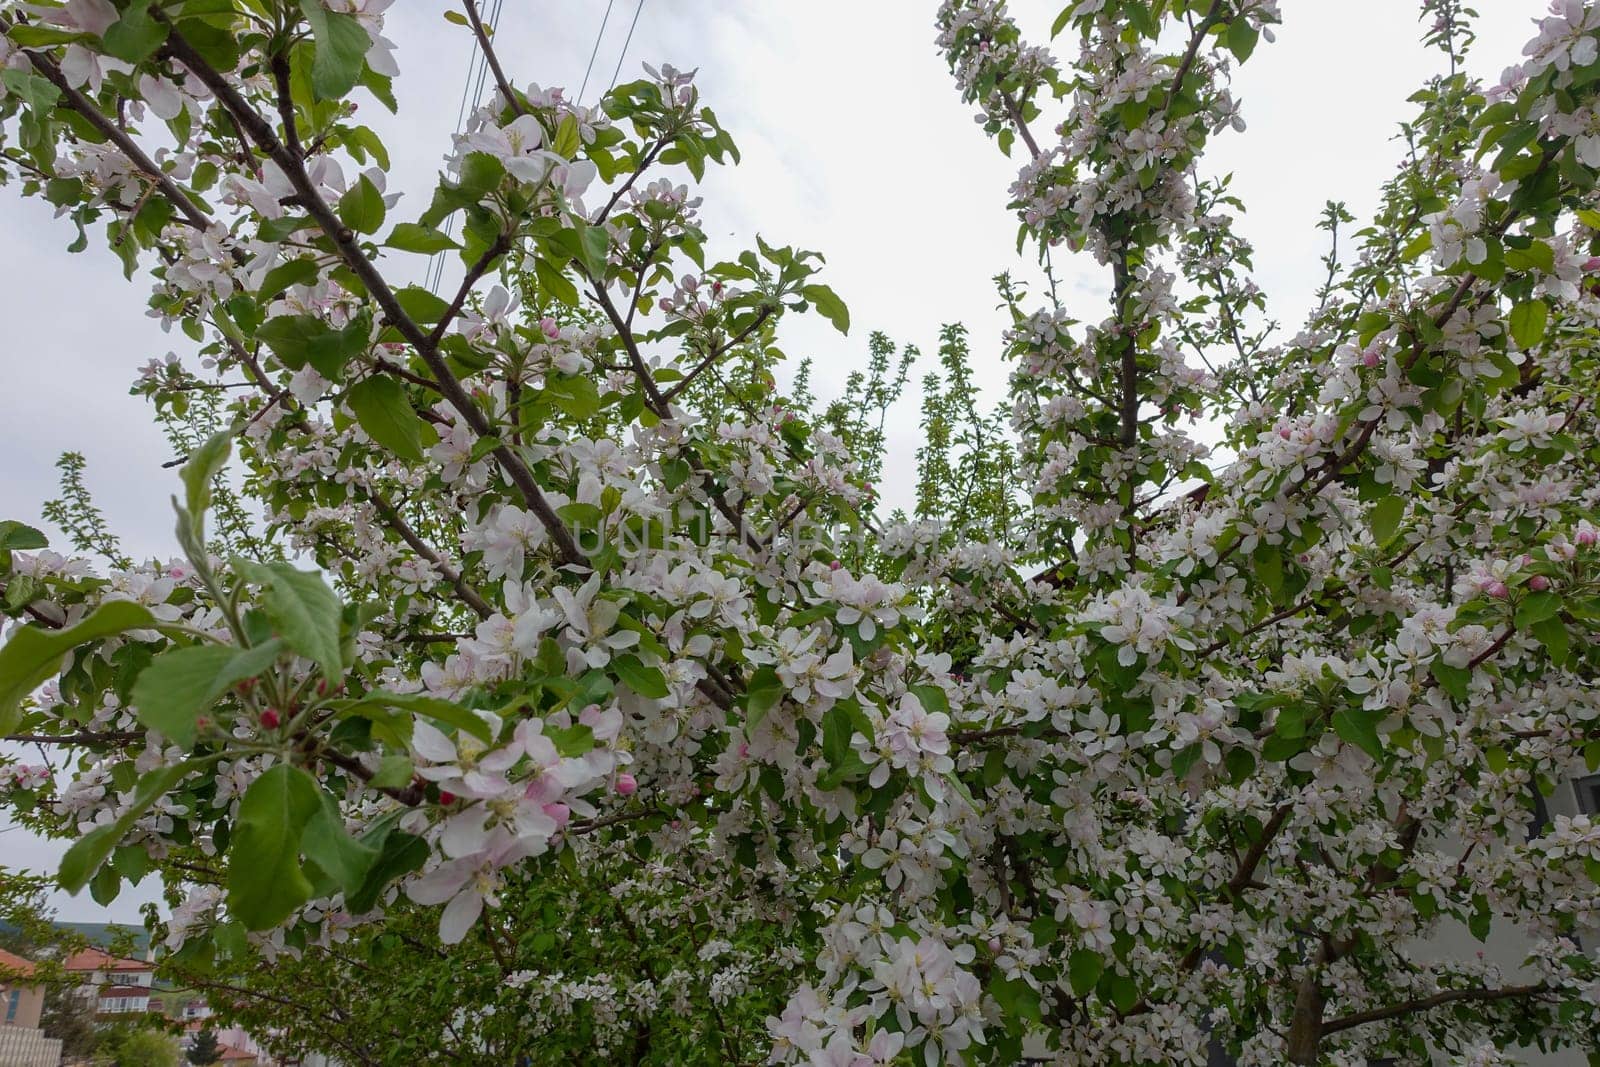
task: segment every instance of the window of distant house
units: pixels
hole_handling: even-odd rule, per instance
[[[18,1013],[20,1000],[20,988],[11,990],[7,999],[7,1004],[5,1017],[5,1021],[8,1025],[14,1023]]]
[[[140,984],[139,975],[131,974],[112,974],[109,979],[111,985],[126,986],[132,986]]]
[[[1572,780],[1573,787],[1578,806],[1581,812],[1592,815],[1600,814],[1600,775],[1589,775]]]

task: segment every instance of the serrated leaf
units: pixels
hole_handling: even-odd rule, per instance
[[[319,572],[298,570],[285,561],[262,565],[235,557],[233,568],[248,580],[265,588],[261,604],[286,646],[317,663],[327,679],[336,680],[342,676],[343,670],[340,636],[341,606],[337,597]]]
[[[227,645],[201,645],[170,650],[154,658],[140,673],[134,684],[131,695],[139,721],[183,748],[193,747],[198,718],[231,687],[242,680],[255,677],[272,665],[283,650],[282,641],[272,640],[250,649],[241,649]]]
[[[1335,712],[1332,718],[1334,728],[1338,736],[1345,741],[1360,748],[1376,759],[1381,759],[1383,752],[1382,742],[1377,732],[1377,714],[1346,708],[1342,708]]]
[[[1565,664],[1570,654],[1571,642],[1567,627],[1559,617],[1551,617],[1532,624],[1531,629],[1533,634],[1548,650],[1553,661],[1559,665]]]
[[[48,547],[48,540],[43,533],[32,527],[13,520],[2,520],[0,524],[0,551],[41,549]]]
[[[1406,504],[1405,499],[1398,495],[1390,495],[1379,500],[1369,512],[1368,519],[1373,535],[1375,543],[1381,547],[1392,541],[1405,514]]]
[[[378,850],[353,838],[346,829],[335,798],[325,790],[318,790],[320,801],[318,809],[305,824],[301,845],[305,857],[331,878],[347,894],[353,894],[360,889],[379,854]]]
[[[385,709],[398,709],[420,715],[474,736],[486,742],[492,741],[494,735],[488,723],[472,710],[442,699],[419,694],[403,694],[380,691],[372,691],[359,698],[335,706],[341,715],[358,715],[369,717]]]
[[[315,54],[311,75],[312,90],[319,100],[340,99],[350,92],[361,79],[367,51],[371,48],[371,41],[366,31],[353,16],[329,11],[321,0],[300,0],[300,7],[312,29],[315,41]]]
[[[337,210],[341,222],[356,233],[367,234],[375,233],[382,225],[387,211],[383,196],[369,178],[364,175],[339,199]]]
[[[1104,969],[1104,959],[1101,954],[1090,949],[1080,948],[1073,951],[1069,959],[1069,980],[1075,996],[1081,999],[1094,989]]]
[[[249,930],[264,930],[279,925],[310,898],[311,886],[300,861],[301,839],[307,824],[320,809],[320,789],[305,771],[281,762],[259,776],[244,793],[233,828],[227,879],[227,901],[229,913]]]
[[[34,626],[23,626],[15,630],[10,639],[0,650],[0,734],[11,733],[20,718],[20,705],[35,689],[57,673],[63,656],[75,647],[100,638],[153,626],[157,621],[148,609],[130,601],[108,601],[74,626],[53,631]]]
[[[111,824],[99,827],[78,839],[63,857],[57,876],[58,882],[69,892],[75,894],[86,885],[123,837],[154,803],[196,766],[198,761],[186,761],[179,764],[157,768],[140,779],[129,807]]]
[[[1512,338],[1521,349],[1528,350],[1536,346],[1543,339],[1547,326],[1549,311],[1548,306],[1541,300],[1534,299],[1520,303],[1513,307],[1508,318],[1508,322]]]
[[[187,512],[197,532],[204,527],[202,520],[211,503],[213,482],[226,464],[231,452],[232,430],[226,430],[213,435],[192,452],[181,470],[181,476],[185,489],[185,504]]]
[[[437,437],[413,408],[403,386],[388,374],[377,374],[362,380],[346,393],[345,400],[363,430],[376,443],[402,459],[414,463],[423,461],[425,437]]]
[[[1530,592],[1519,604],[1515,613],[1515,624],[1520,629],[1529,629],[1535,624],[1553,618],[1558,615],[1561,609],[1561,597],[1556,592],[1548,591]]]
[[[620,679],[638,695],[652,699],[663,699],[668,696],[669,690],[662,672],[657,668],[644,665],[634,656],[621,656],[612,661],[612,665]]]
[[[149,13],[150,0],[134,0],[126,9],[118,20],[107,28],[101,38],[105,54],[133,65],[142,63],[153,55],[168,36],[168,25],[152,18]]]
[[[402,251],[431,254],[459,248],[459,243],[435,228],[415,223],[399,223],[391,231],[384,245]]]
[[[745,731],[747,735],[753,733],[771,710],[781,701],[784,691],[783,684],[773,667],[763,666],[753,674],[746,688],[746,712]]]
[[[801,293],[841,334],[848,334],[850,323],[849,313],[846,305],[829,286],[818,284],[802,286]]]

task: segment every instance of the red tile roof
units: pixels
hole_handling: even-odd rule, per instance
[[[90,948],[71,955],[64,962],[63,966],[67,971],[78,972],[102,970],[111,971],[150,971],[154,968],[150,962],[116,957],[98,949]]]
[[[244,1061],[255,1062],[259,1059],[257,1054],[232,1046],[222,1045],[221,1062],[235,1062]]]
[[[11,975],[32,976],[35,971],[35,965],[30,961],[0,948],[0,971]]]

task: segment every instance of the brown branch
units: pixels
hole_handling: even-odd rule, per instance
[[[509,82],[490,42],[488,33],[480,17],[476,0],[463,0],[464,7],[479,45],[492,72],[499,91],[513,110],[520,116],[527,113]]]
[[[716,347],[678,382],[663,393],[663,398],[669,403],[688,388],[696,378],[732,349],[746,340],[760,328],[773,313],[773,309],[769,306],[761,309],[754,320],[737,334],[722,344]]]
[[[1462,1001],[1486,1002],[1517,998],[1543,996],[1551,991],[1542,983],[1494,989],[1451,990],[1381,1008],[1353,1014],[1325,1022],[1320,1029],[1323,1036],[1359,1026],[1430,1009],[1450,1003]]]
[[[365,492],[365,496],[387,525],[396,532],[407,545],[431,564],[440,575],[454,587],[461,598],[480,618],[487,618],[494,614],[494,609],[464,578],[462,574],[447,563],[435,549],[420,537],[398,512],[396,508],[376,492]]]
[[[67,104],[117,147],[132,164],[152,181],[181,214],[185,222],[195,228],[205,230],[212,221],[154,162],[124,130],[109,119],[82,93],[69,84],[58,65],[46,56],[23,49],[33,67],[59,90]],[[0,14],[0,32],[8,32],[14,23]]]
[[[266,122],[227,79],[216,71],[174,27],[162,52],[181,62],[212,92],[221,107],[232,114],[258,147],[283,169],[308,215],[331,241],[387,319],[414,348],[438,382],[442,393],[479,438],[495,437],[492,426],[454,374],[436,342],[404,311],[387,281],[360,248],[354,233],[342,224],[305,171],[303,161],[296,158]],[[523,459],[502,443],[491,450],[497,462],[550,535],[563,564],[586,567],[589,561],[544,495]],[[152,17],[163,19],[162,13],[153,10]]]

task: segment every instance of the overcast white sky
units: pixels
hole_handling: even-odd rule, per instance
[[[609,84],[637,9],[621,79],[637,78],[641,61],[698,69],[701,92],[740,146],[743,164],[706,175],[702,219],[721,256],[764,239],[819,250],[828,257],[826,279],[851,306],[852,333],[843,339],[815,315],[787,319],[779,345],[791,355],[813,357],[815,389],[825,401],[864,357],[867,334],[874,329],[933,354],[942,322],[967,324],[981,381],[993,402],[1002,399],[1006,372],[997,356],[1002,325],[991,277],[1018,266],[1005,192],[1017,169],[976,128],[933,45],[933,3],[904,0],[713,3],[704,0],[614,0],[583,103]],[[132,555],[171,555],[168,454],[142,400],[126,394],[139,365],[189,343],[145,318],[145,283],[126,281],[98,238],[79,256],[64,251],[73,235],[45,203],[0,189],[0,456],[0,516],[41,525],[40,505],[56,491],[55,458],[69,448],[86,453],[89,486]],[[1207,160],[1208,173],[1235,172],[1235,190],[1250,207],[1241,229],[1256,244],[1256,275],[1281,323],[1297,324],[1318,281],[1323,244],[1313,226],[1326,199],[1342,199],[1363,220],[1399,156],[1395,125],[1413,112],[1406,100],[1441,57],[1420,47],[1413,0],[1284,0],[1285,22],[1235,78],[1250,130],[1220,138]],[[466,32],[444,21],[445,0],[396,0],[386,34],[399,45],[399,118],[370,103],[363,115],[386,139],[394,159],[389,189],[407,194],[390,219],[413,218],[424,209],[454,126],[472,45]],[[504,0],[497,49],[513,81],[578,88],[601,25],[606,0]],[[1542,0],[1478,0],[1480,36],[1471,69],[1491,80],[1517,59]],[[891,507],[910,503],[919,401],[913,386],[891,417],[885,497]],[[1056,263],[1069,311],[1089,320],[1102,316],[1103,273],[1092,261]],[[0,865],[52,870],[63,848],[0,822]],[[62,918],[138,922],[137,905],[150,895],[125,892],[110,909],[58,893]],[[1060,2],[1013,3],[1027,36],[1042,41]]]

